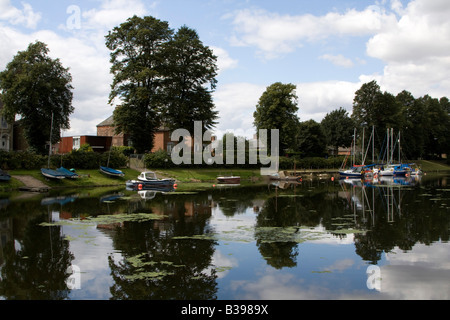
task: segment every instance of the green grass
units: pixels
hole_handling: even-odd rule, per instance
[[[191,169],[179,169],[175,168],[173,169],[155,170],[158,176],[162,176],[175,179],[179,182],[185,182],[183,183],[192,182],[215,182],[218,176],[224,175],[229,176],[229,175],[240,176],[241,180],[254,180],[260,178],[260,169],[241,169],[237,168],[233,169],[217,169],[213,168]]]
[[[423,160],[419,160],[414,163],[416,163],[420,165],[423,171],[428,172],[448,171],[450,171],[450,166],[445,163],[446,162],[440,161],[433,161]]]
[[[77,170],[77,172],[81,177],[77,179],[69,179],[57,180],[47,179],[41,174],[40,170],[13,170],[8,173],[12,176],[17,175],[28,175],[33,177],[36,179],[41,181],[48,186],[54,188],[62,187],[61,188],[89,187],[94,186],[94,187],[105,186],[114,186],[125,185],[126,180],[136,179],[139,173],[138,171],[128,168],[121,170],[125,173],[125,177],[110,177],[103,174],[98,170]],[[17,189],[24,184],[13,178],[12,177],[11,181],[0,184],[0,189]]]

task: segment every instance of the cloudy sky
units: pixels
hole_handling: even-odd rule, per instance
[[[104,39],[107,32],[133,15],[149,15],[168,22],[173,30],[185,25],[196,30],[204,44],[212,48],[217,56],[220,69],[219,82],[214,98],[220,117],[217,134],[233,130],[236,134],[249,136],[253,134],[253,112],[260,96],[268,86],[275,82],[292,83],[296,85],[299,99],[299,116],[302,122],[311,119],[319,121],[330,111],[343,107],[351,112],[354,93],[365,83],[375,79],[383,89],[394,94],[406,89],[417,97],[429,94],[434,97],[450,96],[450,19],[450,2],[446,0],[276,0],[106,0],[60,1],[0,0],[0,70],[4,69],[18,51],[27,49],[28,44],[37,40],[44,42],[49,46],[51,57],[60,58],[65,67],[69,67],[73,78],[75,111],[71,118],[71,129],[63,132],[63,136],[96,135],[96,125],[111,115],[115,106],[107,105],[111,81],[109,55]]]

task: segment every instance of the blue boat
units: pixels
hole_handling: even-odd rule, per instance
[[[123,177],[125,175],[122,171],[113,169],[112,168],[100,166],[100,172],[101,172],[107,175],[117,177]]]
[[[66,178],[66,176],[60,172],[56,170],[42,168],[41,171],[42,175],[47,178],[52,179],[56,179],[61,180]]]
[[[411,169],[409,164],[401,164],[394,168],[394,176],[398,177],[399,176],[406,176],[410,174]]]
[[[63,167],[58,168],[60,169],[55,170],[67,178],[74,179],[79,178],[79,175],[76,173]]]
[[[9,181],[11,178],[11,176],[6,172],[0,169],[0,181]]]

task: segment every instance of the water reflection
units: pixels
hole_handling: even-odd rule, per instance
[[[450,225],[450,190],[447,186],[447,177],[431,178],[423,177],[423,181],[415,180],[336,181],[315,179],[293,184],[252,186],[233,188],[219,188],[201,192],[177,193],[163,193],[153,190],[129,191],[122,189],[99,190],[21,198],[12,195],[0,202],[1,275],[0,294],[4,299],[208,299],[271,299],[402,298],[450,298],[450,287],[444,279],[448,279],[450,267],[448,244]],[[380,293],[368,290],[366,268],[370,265],[380,265],[383,279]],[[81,289],[68,290],[67,282],[72,264],[81,269]]]

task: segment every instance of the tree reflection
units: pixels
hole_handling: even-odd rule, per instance
[[[26,221],[22,239],[17,239],[17,243],[13,240],[7,243],[4,249],[4,263],[1,269],[0,295],[7,299],[34,300],[60,300],[68,298],[69,290],[66,283],[68,276],[67,270],[74,258],[69,249],[69,242],[63,239],[59,226],[47,227],[43,227],[39,225],[42,222],[48,222],[46,215],[41,215]]]
[[[208,300],[215,299],[217,290],[216,277],[216,272],[210,267],[216,241],[206,239],[196,239],[196,237],[208,235],[207,221],[210,216],[210,208],[209,214],[200,214],[209,203],[203,198],[188,201],[182,198],[177,198],[169,203],[152,203],[152,207],[146,211],[156,212],[172,217],[161,221],[154,221],[139,223],[125,223],[121,228],[117,228],[113,238],[115,248],[121,251],[124,257],[123,261],[115,261],[113,257],[108,257],[114,284],[111,288],[112,299],[122,300],[127,299],[156,299],[160,300],[175,299],[180,300],[191,299]]]

